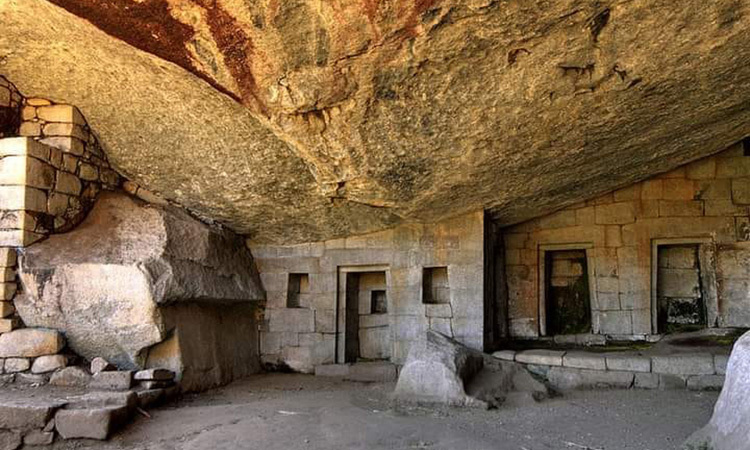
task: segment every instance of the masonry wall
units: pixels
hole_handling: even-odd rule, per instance
[[[620,338],[643,338],[654,332],[652,306],[655,287],[652,283],[652,263],[655,245],[700,243],[703,254],[703,283],[707,296],[709,326],[732,327],[750,327],[750,229],[748,223],[748,206],[750,202],[750,158],[740,143],[721,153],[636,184],[572,206],[553,214],[504,229],[509,307],[510,334],[515,337],[532,338],[539,336],[542,330],[539,307],[543,251],[570,248],[586,249],[588,259],[591,293],[593,333]]]
[[[411,343],[423,336],[428,328],[437,329],[474,348],[483,349],[483,241],[484,219],[482,213],[475,213],[432,225],[410,225],[374,234],[294,246],[262,246],[249,244],[258,266],[267,295],[265,321],[261,328],[261,351],[263,362],[270,364],[285,364],[297,370],[312,371],[315,365],[342,362],[343,347],[345,276],[340,276],[348,270],[367,272],[385,271],[388,302],[387,316],[391,361],[398,363],[405,361]],[[441,304],[423,304],[423,271],[431,267],[447,267],[450,302]],[[309,306],[300,308],[286,308],[290,274],[309,274]]]

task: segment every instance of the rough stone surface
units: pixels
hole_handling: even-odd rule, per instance
[[[133,384],[133,371],[107,371],[97,373],[92,376],[89,386],[94,389],[121,390],[127,390],[131,388]]]
[[[54,354],[58,352],[63,348],[65,343],[63,337],[58,331],[46,329],[27,328],[5,333],[0,336],[0,358],[20,357],[24,357],[28,358]]]
[[[91,360],[90,369],[91,373],[97,373],[109,370],[113,370],[116,368],[105,359],[100,357],[97,357]]]
[[[469,380],[483,367],[483,359],[481,355],[434,331],[428,331],[425,338],[411,347],[406,361],[400,372],[395,391],[396,398],[405,401],[413,401],[431,403],[440,403],[454,405],[474,405],[477,401],[466,394],[464,385]]]
[[[40,429],[44,428],[56,410],[66,403],[62,401],[33,399],[26,399],[22,401],[14,400],[4,402],[0,400],[0,429],[17,429],[21,430]]]
[[[15,450],[20,447],[22,442],[22,438],[20,433],[16,431],[4,430],[0,430],[0,449],[5,450]]]
[[[727,367],[725,381],[720,395],[709,423],[701,430],[695,433],[687,442],[695,448],[709,448],[715,450],[733,450],[747,448],[750,431],[750,332],[743,335],[734,345]]]
[[[68,409],[58,411],[55,417],[55,424],[57,432],[65,439],[84,438],[102,440],[106,440],[112,432],[125,423],[129,415],[127,407],[121,406],[109,406],[95,409]]]
[[[32,372],[36,374],[41,373],[45,373],[52,372],[59,369],[66,367],[67,363],[67,358],[63,355],[49,355],[45,356],[39,357],[34,360],[31,368]]]
[[[0,7],[2,71],[27,95],[43,94],[78,105],[107,146],[111,161],[143,186],[265,241],[308,241],[369,231],[403,220],[426,220],[489,206],[508,224],[671,168],[717,150],[750,134],[747,82],[750,78],[750,49],[745,31],[750,18],[737,2],[689,2],[676,9],[669,0],[611,3],[577,1],[549,3],[466,1],[372,3],[368,2],[317,3],[307,0],[294,3],[223,1],[217,5],[169,0],[151,2],[72,0],[7,0]],[[112,110],[126,112],[130,120],[121,120]]]
[[[100,196],[95,207],[83,223],[73,232],[54,236],[28,249],[19,264],[20,277],[24,286],[24,294],[16,298],[16,306],[25,323],[30,326],[44,326],[65,332],[72,350],[86,358],[103,357],[123,368],[143,367],[146,349],[164,340],[168,332],[159,305],[188,302],[215,303],[247,303],[264,298],[264,294],[251,255],[240,238],[230,232],[209,227],[174,207],[150,206],[123,194],[107,193]],[[0,354],[2,350],[3,335],[0,339]]]
[[[52,385],[68,387],[83,387],[87,386],[91,379],[91,375],[87,373],[84,369],[75,366],[65,368],[53,374],[50,379],[50,384]]]

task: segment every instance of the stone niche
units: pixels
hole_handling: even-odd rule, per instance
[[[19,274],[24,289],[14,302],[26,326],[53,328],[64,332],[73,351],[89,359],[100,355],[124,369],[165,366],[180,373],[183,385],[190,390],[198,390],[224,383],[257,370],[259,365],[257,338],[256,302],[265,298],[253,259],[241,238],[225,230],[205,225],[181,210],[167,205],[150,205],[121,193],[103,193],[82,225],[69,233],[53,236],[22,251],[19,260]]]

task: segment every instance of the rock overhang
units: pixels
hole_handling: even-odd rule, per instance
[[[315,8],[307,0],[251,4],[228,0],[215,2],[183,1],[78,0],[74,1],[11,0],[0,6],[0,22],[6,30],[0,40],[1,69],[27,94],[52,96],[79,106],[99,134],[114,165],[140,184],[260,242],[292,243],[365,233],[412,221],[431,221],[486,207],[502,225],[519,222],[680,165],[719,150],[750,133],[747,86],[750,81],[750,51],[743,25],[749,19],[743,2],[695,2],[676,11],[671,1],[606,2],[574,1],[530,5],[521,1],[337,2]]]

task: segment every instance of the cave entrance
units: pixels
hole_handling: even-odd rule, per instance
[[[591,306],[588,271],[587,255],[584,249],[559,250],[545,251],[543,256],[544,260],[544,302],[543,306],[545,334],[549,335],[576,334],[591,333]]]
[[[339,281],[344,283],[343,308],[339,308],[339,313],[343,315],[343,331],[339,334],[343,339],[343,356],[338,360],[348,363],[364,361],[389,360],[391,355],[391,345],[389,321],[389,300],[387,284],[386,270],[374,270],[370,268],[357,268],[343,268]]]

